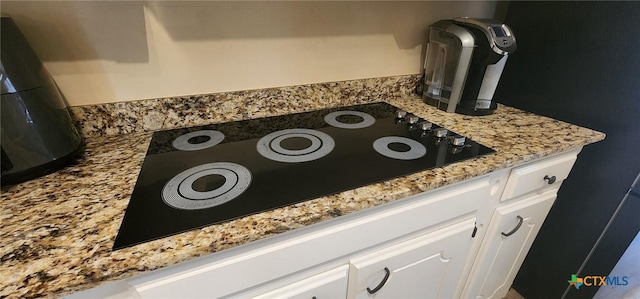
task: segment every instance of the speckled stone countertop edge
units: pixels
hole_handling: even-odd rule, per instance
[[[18,185],[1,193],[4,204],[0,209],[0,217],[3,221],[0,275],[4,278],[0,286],[0,296],[19,297],[58,296],[93,287],[105,282],[128,278],[134,275],[192,259],[196,257],[231,248],[270,236],[372,207],[547,156],[575,149],[603,139],[605,134],[501,105],[495,115],[474,117],[445,113],[422,103],[416,96],[401,96],[395,97],[357,99],[346,97],[326,105],[342,106],[383,100],[464,135],[496,150],[493,154],[342,192],[336,194],[210,226],[113,252],[111,248],[135,183],[151,137],[149,132],[137,132],[115,136],[101,135],[88,138],[85,152],[77,163],[53,174]],[[312,110],[306,105],[279,105],[280,110],[267,112],[275,115]]]

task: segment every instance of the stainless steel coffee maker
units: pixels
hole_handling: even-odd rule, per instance
[[[422,78],[417,89],[425,102],[440,109],[451,113],[455,112],[470,115],[487,115],[493,113],[498,106],[492,99],[509,54],[513,53],[516,48],[515,36],[510,28],[506,25],[494,20],[465,18],[456,18],[452,20],[440,20],[429,27],[428,41]]]

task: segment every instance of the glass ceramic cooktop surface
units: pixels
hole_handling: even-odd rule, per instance
[[[387,103],[375,103],[324,110],[164,131],[154,133],[113,248],[115,250],[233,219],[317,198],[487,154],[494,151],[464,137],[402,111]]]

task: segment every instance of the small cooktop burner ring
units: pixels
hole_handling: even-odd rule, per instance
[[[315,160],[325,156],[331,152],[335,146],[335,142],[332,137],[325,133],[317,130],[297,128],[298,129],[286,129],[270,133],[259,140],[256,147],[258,152],[263,156],[268,159],[280,162],[293,163],[305,162]],[[281,142],[289,138],[295,138],[293,137],[308,139],[312,144],[306,148],[298,150],[294,150],[286,149],[281,146]]]
[[[327,114],[324,118],[325,122],[330,125],[335,127],[347,129],[358,129],[368,127],[375,123],[375,118],[367,113],[356,111],[344,110],[346,111],[338,111]],[[337,120],[337,117],[343,116],[345,115],[352,115],[357,116],[363,118],[363,121],[356,123],[344,123]]]
[[[225,137],[223,133],[218,131],[212,130],[200,130],[181,135],[174,140],[172,144],[175,149],[186,151],[194,151],[208,148],[216,145],[223,141]],[[202,136],[211,138],[205,142],[197,143],[189,143],[189,140],[195,137],[202,137]]]
[[[386,136],[378,139],[374,141],[373,146],[376,151],[377,152],[387,157],[395,159],[404,160],[412,160],[420,158],[424,156],[427,152],[426,147],[422,144],[412,139],[404,137],[394,136]],[[407,151],[402,152],[400,151],[392,150],[389,145],[393,143],[400,143],[408,146],[411,148]]]
[[[162,191],[162,199],[168,205],[177,209],[190,210],[202,209],[214,207],[227,202],[235,198],[244,192],[249,186],[252,178],[249,170],[243,166],[238,164],[227,162],[215,162],[196,166],[188,169],[171,178],[164,187]],[[225,183],[221,186],[213,190],[203,192],[195,190],[192,185],[196,180],[208,175],[219,175],[225,177]]]

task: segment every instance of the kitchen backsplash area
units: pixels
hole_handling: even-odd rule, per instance
[[[428,25],[438,20],[463,16],[502,19],[507,1],[299,1],[293,2],[255,1],[1,1],[1,11],[13,19],[45,66],[71,106],[91,105],[135,100],[258,89],[414,74],[420,71],[424,39]]]
[[[410,96],[414,91],[419,75],[398,76],[375,78],[262,89],[152,99],[70,107],[71,114],[82,133],[86,137],[107,136],[138,132],[146,132],[232,121],[269,116],[276,114],[285,114],[289,111],[309,111],[332,107],[366,103]]]

